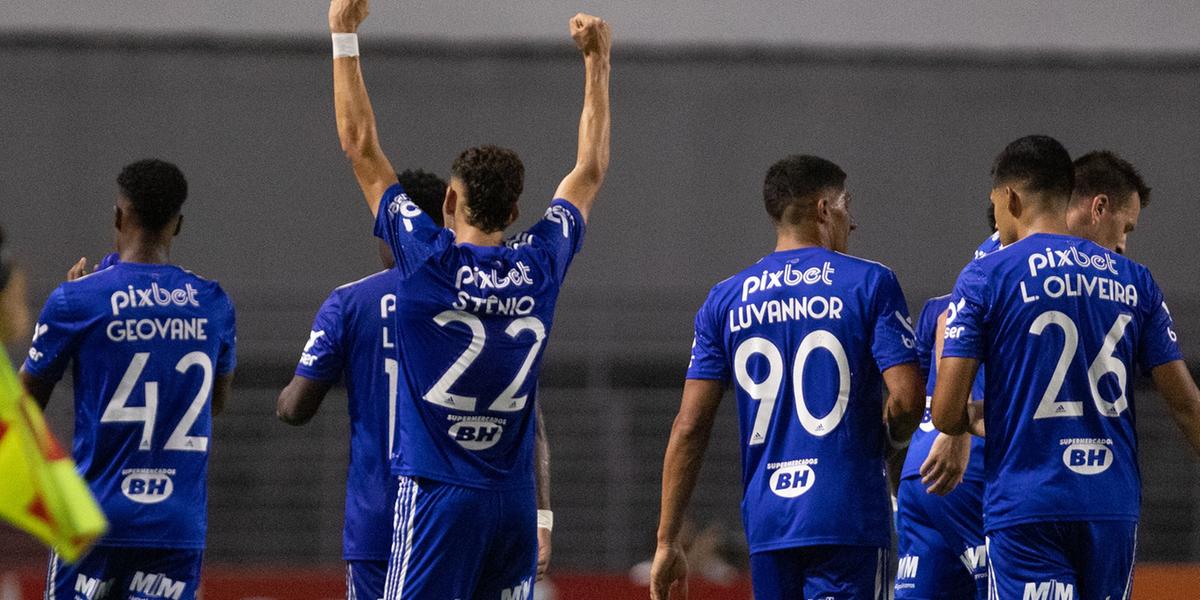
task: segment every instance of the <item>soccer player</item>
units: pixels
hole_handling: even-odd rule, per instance
[[[73,363],[76,420],[73,457],[110,523],[109,533],[79,562],[67,565],[52,553],[45,597],[57,599],[146,596],[192,599],[199,585],[206,526],[206,478],[212,415],[219,413],[229,395],[235,363],[234,307],[220,286],[168,262],[172,241],[182,228],[181,206],[187,196],[187,182],[177,166],[160,160],[144,160],[127,165],[119,174],[115,224],[120,263],[59,286],[49,297],[36,326],[32,347],[22,369],[23,385],[43,407],[68,366]]]
[[[687,565],[678,535],[725,385],[735,383],[743,449],[743,517],[751,555],[751,575],[756,599],[837,598],[886,599],[891,509],[883,466],[889,438],[897,445],[906,442],[922,417],[924,386],[904,297],[895,274],[883,265],[844,254],[853,224],[843,169],[821,157],[793,155],[779,161],[768,170],[764,187],[765,206],[778,231],[775,251],[713,288],[696,317],[692,359],[664,461],[658,546],[651,574],[651,598],[665,600],[674,581],[686,597]],[[885,407],[882,384],[890,391]]]
[[[991,598],[1127,599],[1131,590],[1140,495],[1132,389],[1127,385],[1139,370],[1149,372],[1192,447],[1200,454],[1200,394],[1183,361],[1162,293],[1146,268],[1092,242],[1071,235],[1066,217],[1074,185],[1074,167],[1064,147],[1048,136],[1028,136],[1010,143],[993,162],[991,199],[1005,249],[970,263],[958,278],[946,321],[943,352],[931,408],[934,425],[949,436],[963,433],[969,424],[968,396],[980,362],[986,364],[983,416],[988,442],[985,447],[985,525]]]
[[[392,531],[393,504],[397,493],[397,479],[390,474],[389,459],[393,452],[399,365],[395,351],[396,337],[393,317],[397,307],[394,291],[401,283],[390,249],[384,246],[381,253],[385,270],[336,289],[319,309],[292,381],[281,391],[277,401],[277,416],[291,425],[304,425],[314,416],[329,390],[343,376],[346,382],[351,429],[350,452],[346,494],[343,557],[347,564],[347,598],[382,598]],[[447,184],[433,173],[408,170],[397,175],[408,196],[438,224],[442,225],[442,204]],[[549,530],[539,529],[539,577],[549,561]],[[538,510],[549,510],[547,484],[549,478],[538,473]],[[536,455],[544,450],[540,413]]]
[[[946,598],[951,599],[987,598],[987,575],[983,525],[983,438],[972,435],[949,436],[935,430],[928,410],[908,449],[898,496],[897,534],[900,558],[896,584],[896,597],[902,599]],[[1110,250],[1124,252],[1127,234],[1135,229],[1140,210],[1149,203],[1149,188],[1134,167],[1111,151],[1094,151],[1074,160],[1074,187],[1067,217],[1068,228],[1073,235],[1090,240]],[[931,397],[936,383],[936,361],[940,350],[950,296],[945,294],[927,301],[917,322],[917,345],[928,380],[926,393]],[[975,252],[976,259],[999,249],[999,232],[995,232]],[[983,372],[979,372],[972,387],[972,400],[983,402]],[[994,208],[989,206],[989,224],[995,229]]]
[[[517,217],[517,201],[523,188],[524,167],[513,151],[492,146],[468,147],[454,162],[442,210],[452,231],[439,227],[409,199],[380,147],[371,106],[363,81],[354,32],[367,15],[367,3],[361,0],[333,0],[329,16],[334,39],[334,95],[339,136],[372,212],[377,215],[376,233],[391,246],[402,283],[395,290],[398,363],[397,436],[391,470],[399,479],[385,598],[529,598],[534,583],[537,550],[533,455],[537,379],[557,295],[571,261],[582,245],[585,223],[607,169],[609,150],[609,28],[601,19],[579,13],[569,21],[570,31],[585,60],[585,89],[575,167],[562,181],[545,216],[512,243],[503,245],[504,231]]]

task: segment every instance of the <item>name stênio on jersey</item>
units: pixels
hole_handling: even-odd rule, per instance
[[[483,295],[475,295],[463,289],[465,285],[481,293],[485,290],[501,290],[511,287],[521,287],[534,285],[530,267],[521,261],[517,261],[513,268],[504,273],[466,265],[459,268],[455,278],[455,288],[459,290],[451,308],[492,315],[525,316],[533,313],[536,307],[536,300],[531,296],[522,296],[500,297],[493,294]]]

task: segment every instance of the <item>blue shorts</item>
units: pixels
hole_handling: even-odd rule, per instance
[[[875,547],[823,545],[802,547],[753,553],[750,558],[751,576],[755,600],[885,600],[889,597],[888,564],[890,558],[888,549]]]
[[[399,482],[393,528],[393,539],[383,597],[387,600],[433,599],[482,600],[529,600],[532,596],[537,564],[537,534],[535,490],[497,491],[472,488],[427,479],[402,477]]]
[[[894,596],[899,600],[985,600],[987,596],[987,557],[983,531],[983,482],[963,480],[950,494],[943,496],[928,493],[918,477],[902,480],[897,495],[898,510],[897,515],[898,563]]]
[[[387,560],[346,560],[346,569],[347,600],[378,600],[383,598],[388,562]]]
[[[1127,600],[1131,594],[1136,542],[1137,522],[1121,521],[1065,521],[1021,524],[989,531],[987,538],[992,599],[1083,600]]]
[[[111,599],[148,600],[195,600],[200,583],[203,550],[191,550],[127,547],[96,547],[74,564],[66,563],[55,554],[51,554],[47,577],[46,600],[88,600]]]

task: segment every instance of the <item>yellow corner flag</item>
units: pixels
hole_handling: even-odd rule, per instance
[[[65,561],[74,562],[107,530],[107,522],[84,480],[76,473],[74,461],[62,449],[46,425],[41,410],[23,389],[4,350],[0,347],[0,516],[51,546]]]

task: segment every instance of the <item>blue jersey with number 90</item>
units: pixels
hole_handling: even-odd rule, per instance
[[[57,382],[72,361],[75,402],[74,459],[109,521],[111,529],[99,545],[168,548],[203,548],[206,524],[206,478],[211,428],[211,397],[215,377],[231,372],[235,364],[234,309],[221,287],[176,266],[161,264],[119,263],[72,282],[62,284],[50,296],[40,316],[24,369],[38,379]]]
[[[534,407],[538,375],[561,283],[584,238],[584,221],[578,209],[565,200],[555,200],[539,222],[505,246],[487,247],[456,243],[452,231],[437,226],[395,184],[385,192],[378,212],[375,233],[391,246],[402,281],[397,288],[397,340],[400,362],[396,452],[392,458],[392,473],[487,489],[533,488]]]
[[[918,362],[905,300],[894,273],[880,264],[820,248],[807,248],[771,253],[751,267],[715,286],[696,316],[692,359],[687,378],[733,382],[737,398],[743,448],[743,517],[751,552],[824,544],[886,546],[889,542],[891,510],[884,472],[885,437],[881,372],[898,364]]]
[[[1036,234],[969,264],[959,276],[948,311],[943,357],[975,358],[985,363],[986,480],[985,504],[987,530],[1029,522],[1068,520],[1137,520],[1139,511],[1140,490],[1132,381],[1139,367],[1146,370],[1182,358],[1161,292],[1146,267],[1083,239],[1062,235]]]

